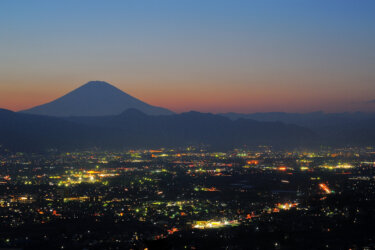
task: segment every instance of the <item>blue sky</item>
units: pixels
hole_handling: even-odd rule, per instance
[[[104,80],[145,101],[177,111],[195,110],[216,112],[231,111],[245,112],[272,111],[305,112],[323,110],[328,112],[364,110],[375,111],[374,105],[367,102],[375,98],[375,1],[318,0],[230,1],[167,1],[92,1],[27,1],[1,0],[0,5],[0,106],[16,110],[33,106],[53,99],[91,80]]]

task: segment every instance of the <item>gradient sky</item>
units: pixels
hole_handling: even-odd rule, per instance
[[[193,110],[208,112],[266,112],[270,111],[307,112],[321,110],[328,112],[357,111],[375,111],[375,87],[375,1],[371,0],[263,0],[253,1],[229,0],[225,1],[183,0],[117,0],[68,0],[61,1],[0,0],[0,108],[19,110],[50,101],[91,80],[103,80],[109,82],[128,93],[151,104],[165,107],[178,112]]]

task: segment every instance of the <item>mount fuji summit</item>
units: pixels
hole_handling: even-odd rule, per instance
[[[103,81],[90,81],[82,86],[55,100],[51,102],[21,111],[23,113],[53,116],[61,117],[78,116],[104,116],[117,115],[129,109],[136,109],[148,115],[169,115],[174,113],[167,109],[148,104],[128,94],[108,83]]]

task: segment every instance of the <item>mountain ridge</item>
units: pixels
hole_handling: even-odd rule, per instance
[[[12,112],[4,111],[0,112],[0,143],[13,150],[25,150],[30,151],[54,149],[65,150],[72,150],[92,148],[113,149],[136,148],[169,147],[176,147],[192,145],[210,145],[214,148],[221,149],[228,149],[245,145],[272,145],[276,147],[296,147],[313,142],[314,135],[310,130],[297,126],[271,122],[261,122],[243,119],[236,121],[218,115],[195,112],[188,112],[180,114],[154,116],[145,114],[139,111],[130,109],[118,115],[90,117],[86,116],[78,117],[55,117]]]

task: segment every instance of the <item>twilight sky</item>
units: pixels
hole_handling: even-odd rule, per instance
[[[371,0],[225,0],[116,0],[66,0],[62,1],[46,0],[0,0],[0,107],[15,110],[20,110],[50,101],[91,80],[103,80],[144,101],[179,112],[193,110],[208,112],[266,112],[270,111],[307,112],[321,110],[329,112],[356,111],[375,111],[375,79],[375,1]]]

